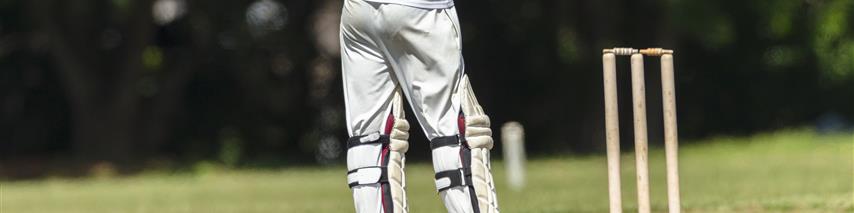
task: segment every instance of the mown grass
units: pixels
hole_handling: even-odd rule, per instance
[[[346,186],[343,166],[327,168],[291,168],[274,171],[207,169],[203,172],[171,174],[152,172],[130,177],[112,178],[52,179],[32,181],[0,182],[0,213],[77,212],[85,213],[114,212],[353,212],[352,199]],[[854,212],[854,134],[819,135],[809,131],[785,131],[777,133],[757,135],[749,138],[723,137],[682,146],[680,152],[681,194],[685,212]],[[605,159],[603,155],[550,158],[531,160],[527,166],[528,187],[521,191],[513,191],[505,186],[505,173],[500,161],[493,164],[501,207],[504,212],[606,212],[608,207]],[[434,189],[430,164],[408,164],[407,174],[411,212],[444,212],[443,207]],[[650,155],[650,169],[653,207],[654,212],[666,212],[666,197],[662,149],[652,149]],[[634,156],[627,152],[622,159],[623,202],[627,212],[635,211]]]

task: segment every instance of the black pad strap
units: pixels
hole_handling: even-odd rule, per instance
[[[388,144],[390,140],[388,135],[370,134],[371,135],[356,136],[352,137],[347,140],[347,147],[348,149],[352,148],[356,146],[374,144]]]
[[[381,172],[380,177],[378,181],[373,183],[365,183],[361,184],[358,182],[351,182],[347,185],[351,188],[360,185],[366,185],[380,183],[388,183],[388,171],[387,167],[381,166],[375,166],[373,167],[365,167],[348,171],[347,173],[348,175],[359,172],[359,170],[363,169],[372,168],[380,168]]]
[[[470,168],[459,168],[461,169],[443,171],[435,174],[435,179],[438,180],[442,178],[448,178],[451,182],[449,186],[438,189],[439,192],[455,187],[460,186],[466,186],[471,184],[471,176],[472,176]]]
[[[461,141],[459,136],[458,135],[454,135],[452,136],[448,136],[438,137],[431,140],[430,143],[431,149],[435,149],[446,146],[460,145],[462,141]]]

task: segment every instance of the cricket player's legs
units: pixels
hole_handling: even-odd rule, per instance
[[[405,153],[408,148],[408,133],[409,125],[404,116],[401,91],[382,51],[379,47],[373,31],[377,28],[372,20],[375,16],[375,6],[360,0],[347,0],[342,12],[341,33],[341,43],[342,69],[348,131],[350,138],[347,143],[347,181],[352,190],[357,213],[407,212],[404,171]]]
[[[431,141],[431,144],[437,189],[449,212],[498,212],[497,199],[490,171],[489,152],[493,144],[489,121],[476,99],[464,71],[460,34],[455,8],[429,10],[396,5],[389,5],[380,9],[383,24],[390,28],[389,39],[383,39],[383,49],[388,51],[387,56],[403,91],[425,133]]]

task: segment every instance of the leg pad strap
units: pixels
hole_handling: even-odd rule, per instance
[[[467,186],[471,184],[472,173],[470,168],[460,168],[462,169],[444,171],[436,173],[435,176],[436,182],[436,186],[439,192],[455,187],[462,186]]]
[[[431,150],[432,149],[436,149],[441,147],[459,145],[467,145],[465,138],[459,137],[458,135],[455,135],[451,136],[447,136],[434,138],[434,139],[430,141]]]
[[[382,135],[378,133],[374,133],[372,134],[361,136],[356,136],[352,137],[347,140],[347,148],[349,149],[358,146],[362,145],[381,144],[389,144],[390,140],[388,135]]]
[[[348,180],[348,184],[350,188],[360,185],[364,185],[380,183],[388,183],[388,171],[386,167],[365,167],[349,171],[347,175]]]

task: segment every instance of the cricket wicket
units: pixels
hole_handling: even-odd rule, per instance
[[[620,173],[620,156],[619,125],[616,56],[631,56],[632,95],[633,101],[635,152],[637,176],[638,213],[650,213],[648,163],[648,150],[644,74],[644,55],[651,56],[660,56],[661,62],[661,73],[666,161],[667,190],[668,194],[668,208],[670,213],[677,213],[681,211],[680,203],[678,165],[678,136],[676,116],[674,72],[672,50],[657,48],[640,49],[626,48],[603,49],[603,75],[605,106],[606,140],[610,209],[611,213],[622,213]]]

